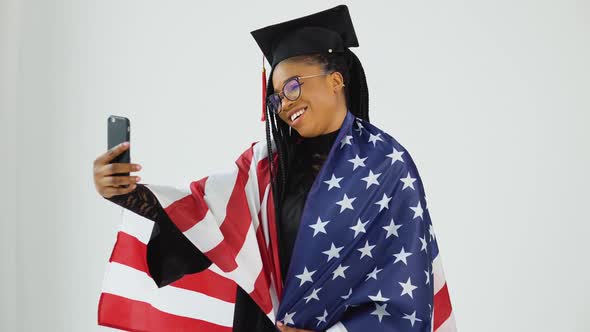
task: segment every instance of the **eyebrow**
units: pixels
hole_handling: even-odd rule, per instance
[[[284,86],[284,85],[287,81],[296,77],[298,77],[301,75],[294,75],[292,76],[287,78],[282,82],[282,86]],[[276,94],[277,90],[275,87],[274,88],[273,86],[273,90]]]

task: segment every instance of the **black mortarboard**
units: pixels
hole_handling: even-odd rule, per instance
[[[258,29],[251,32],[272,68],[281,61],[290,57],[307,54],[320,53],[343,52],[346,48],[359,46],[347,5],[340,5],[329,9],[306,16]]]
[[[357,47],[359,46],[347,5],[340,5],[335,7],[306,16],[251,31],[251,33],[271,66],[271,71],[281,61],[291,57],[310,54],[343,52],[349,47]],[[263,99],[262,121],[265,120],[266,71],[263,64]]]

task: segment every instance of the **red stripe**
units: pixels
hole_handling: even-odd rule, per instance
[[[209,270],[205,270],[198,273],[188,274],[169,285],[190,291],[201,293],[227,302],[235,303],[236,290],[237,290],[235,282]],[[147,246],[132,236],[120,231],[117,235],[117,240],[113,252],[109,261],[114,262],[128,266],[145,273],[150,276],[147,264],[146,257]]]
[[[273,262],[274,262],[273,267],[274,278],[276,282],[277,294],[279,301],[282,299],[283,287],[283,281],[281,273],[280,264],[280,260],[278,250],[277,237],[277,233],[274,202],[274,198],[272,190],[269,193],[267,208],[267,215],[269,227],[270,241],[270,250],[272,254]],[[277,165],[276,164],[278,156],[275,152],[273,155],[273,165]],[[273,169],[273,174],[276,174],[276,166]]]
[[[437,329],[450,317],[452,310],[447,284],[446,284],[435,294],[434,299],[434,320],[433,327],[435,331]]]
[[[197,181],[191,182],[190,186],[191,194],[175,201],[165,208],[166,213],[168,214],[170,218],[181,232],[184,232],[194,226],[195,224],[203,219],[208,211],[208,207],[204,199],[204,186],[208,178],[208,176]]]
[[[132,300],[112,294],[102,293],[100,299],[98,310],[98,324],[104,326],[130,331],[141,331],[145,332],[158,331],[175,331],[179,332],[186,331],[232,332],[232,327],[228,327],[222,326],[205,321],[186,317],[179,316],[163,312],[153,307],[148,303]]]

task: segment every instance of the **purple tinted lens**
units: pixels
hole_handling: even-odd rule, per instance
[[[281,102],[281,101],[280,97],[276,94],[271,94],[273,95],[270,95],[267,102],[269,109],[273,112],[278,113],[280,108]]]
[[[284,90],[284,94],[286,98],[292,101],[297,99],[299,97],[300,93],[300,84],[297,79],[294,78],[285,83]]]

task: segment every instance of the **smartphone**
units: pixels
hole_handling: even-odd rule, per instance
[[[110,149],[121,143],[126,142],[130,142],[130,122],[128,118],[120,116],[114,115],[110,115],[108,118],[108,126],[107,124],[108,132],[108,149]],[[110,163],[130,163],[130,147],[128,149],[113,159]],[[122,173],[112,174],[115,176],[128,176],[131,174],[128,172],[126,173]]]

